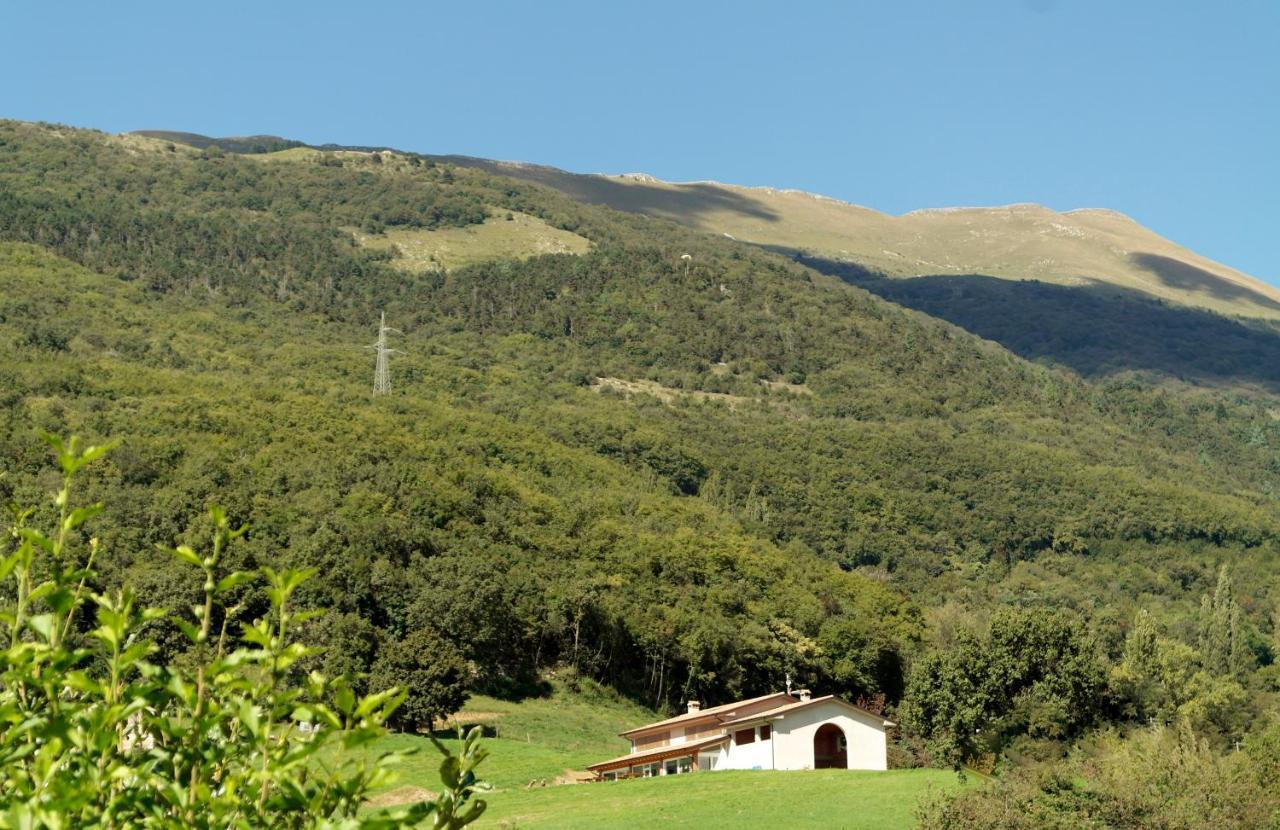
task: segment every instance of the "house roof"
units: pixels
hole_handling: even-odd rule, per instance
[[[828,695],[811,699],[807,701],[797,701],[759,712],[740,718],[723,722],[722,726],[729,728],[737,725],[765,720],[770,720],[784,715],[790,712],[827,702],[832,701],[882,721],[885,727],[897,726],[895,722],[889,720],[834,695]]]
[[[724,721],[719,715],[731,715],[738,708],[768,700],[771,698],[792,699],[786,692],[778,692],[767,695],[708,708],[688,713],[638,727],[619,733],[622,737],[627,737],[647,731],[676,725],[704,718],[710,718],[717,721]]]
[[[677,744],[671,744],[618,757],[587,766],[588,770],[596,771],[612,768],[629,767],[641,763],[646,763],[673,757],[680,757],[692,754],[703,748],[716,745],[724,742],[729,739],[727,733],[710,738]]]

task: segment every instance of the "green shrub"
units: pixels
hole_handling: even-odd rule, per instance
[[[233,528],[222,509],[212,508],[213,538],[206,552],[182,545],[171,552],[203,575],[203,603],[171,618],[191,644],[182,667],[150,663],[155,647],[146,637],[148,625],[168,614],[140,607],[128,587],[107,596],[91,590],[98,540],[81,541],[85,524],[102,510],[102,505],[73,506],[72,481],[79,470],[109,450],[51,438],[63,475],[55,501],[59,519],[51,534],[30,525],[34,511],[14,508],[12,532],[0,555],[0,579],[6,590],[0,622],[9,639],[0,662],[0,827],[47,828],[161,827],[388,828],[408,826],[432,816],[436,828],[459,828],[481,815],[486,802],[472,797],[486,788],[473,771],[486,754],[477,744],[478,732],[467,736],[457,757],[441,745],[444,791],[436,800],[385,812],[359,812],[371,791],[390,782],[396,754],[384,754],[369,764],[350,760],[377,738],[405,695],[395,689],[359,698],[344,680],[331,681],[316,673],[294,678],[300,660],[314,652],[291,636],[308,615],[291,610],[290,599],[309,574],[304,571],[223,572],[223,554],[245,528]],[[266,578],[269,613],[235,632],[229,630],[239,608],[225,606],[247,584]]]
[[[923,805],[919,813],[921,830],[1074,830],[1078,828],[1124,828],[1128,830],[1216,830],[1223,828],[1270,830],[1280,826],[1280,791],[1275,786],[1275,775],[1280,769],[1280,723],[1257,732],[1237,750],[1221,754],[1187,729],[1148,728],[1126,738],[1112,734],[1103,737],[1098,750],[1090,755],[1080,754],[1060,764],[1041,770],[1023,769],[990,786],[941,796]]]

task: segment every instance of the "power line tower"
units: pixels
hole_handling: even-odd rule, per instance
[[[385,319],[385,311],[381,316],[378,339],[372,348],[376,351],[375,376],[373,389],[374,395],[383,395],[389,393],[391,388],[389,365],[389,357],[391,353],[404,354],[400,351],[388,348],[387,341],[387,333],[394,333],[401,334],[399,330],[386,326]]]

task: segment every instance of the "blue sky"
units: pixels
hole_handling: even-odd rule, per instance
[[[412,150],[534,161],[584,172],[646,172],[671,180],[705,179],[806,189],[895,213],[921,207],[1034,201],[1060,209],[1098,205],[1121,210],[1183,245],[1280,285],[1280,1],[1238,0],[1220,4],[1182,0],[978,0],[974,2],[780,3],[724,2],[387,2],[365,6],[348,2],[87,3],[9,0],[0,11],[0,116],[67,123],[113,131],[163,127],[219,135],[273,133],[314,142],[387,145]]]

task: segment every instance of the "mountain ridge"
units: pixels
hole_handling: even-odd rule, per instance
[[[926,208],[897,217],[820,194],[764,187],[750,188],[704,182],[672,185],[640,172],[610,176],[577,174],[538,164],[327,145],[251,155],[255,159],[312,163],[359,162],[361,154],[380,154],[382,162],[397,154],[416,163],[437,164],[546,187],[582,205],[599,204],[788,256],[808,267],[957,326],[1033,361],[1047,360],[1094,379],[1135,371],[1145,376],[1244,391],[1280,392],[1280,374],[1271,368],[1280,349],[1280,292],[1164,239],[1126,215],[1108,208],[1087,207],[1061,211],[1032,203],[980,208]],[[396,231],[383,242],[406,268],[443,243],[434,236]],[[230,153],[244,153],[244,140],[225,140]]]
[[[1015,280],[1031,279],[1066,285],[1108,284],[1139,291],[1158,299],[1233,316],[1280,320],[1280,289],[1228,265],[1210,259],[1155,232],[1127,214],[1111,208],[1091,206],[1060,211],[1032,201],[993,206],[924,207],[896,215],[843,199],[796,189],[728,184],[711,180],[667,182],[645,173],[579,174],[544,165],[493,161],[463,156],[442,156],[433,158],[546,184],[579,200],[658,217],[754,244],[853,263],[889,277],[927,277],[942,274],[977,274]],[[1002,241],[1000,228],[956,228],[951,224],[994,219],[1023,220],[1040,217],[1042,227],[1014,229],[994,251],[990,241]],[[1076,252],[1059,244],[1036,244],[1032,232],[1056,231],[1058,239],[1092,240],[1092,245]]]
[[[576,173],[534,162],[492,160],[474,156],[409,153],[431,160],[524,179],[552,187],[580,201],[665,219],[748,243],[856,265],[881,276],[905,278],[974,274],[1012,280],[1029,279],[1068,286],[1109,285],[1135,290],[1158,299],[1233,316],[1280,320],[1280,290],[1246,273],[1199,254],[1155,232],[1121,211],[1103,207],[1083,207],[1060,211],[1032,201],[993,206],[924,207],[896,215],[818,192],[764,185],[738,185],[709,180],[669,182],[644,172],[605,174]],[[264,153],[301,146],[313,149],[405,153],[391,147],[358,147],[333,144],[313,145],[273,136],[215,138],[189,133],[143,130],[131,134],[180,141],[197,146],[218,146],[231,152]]]

